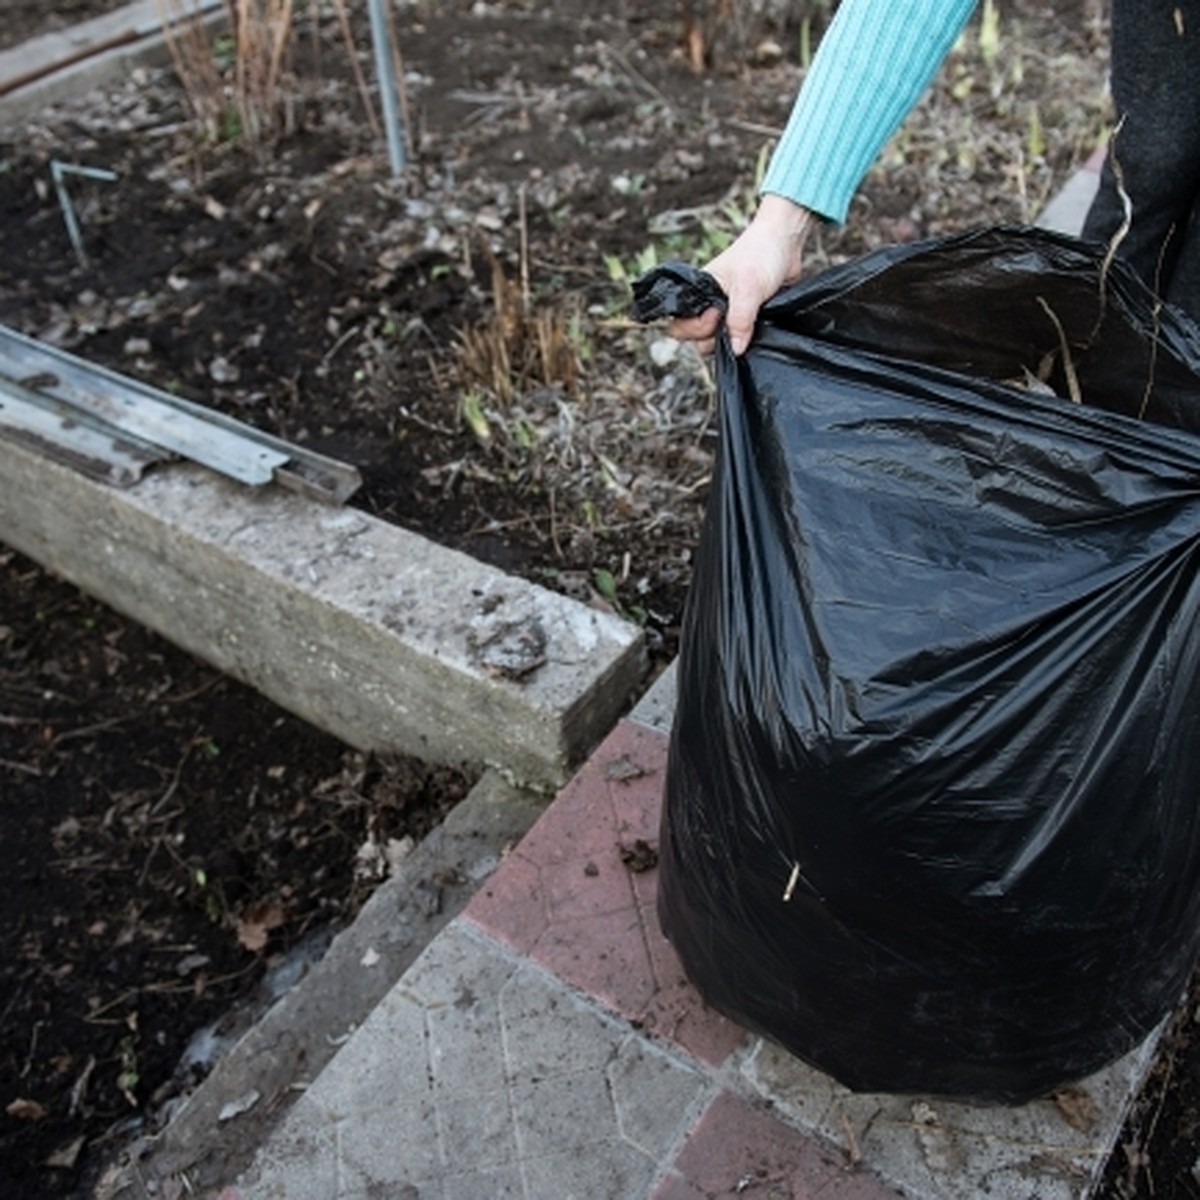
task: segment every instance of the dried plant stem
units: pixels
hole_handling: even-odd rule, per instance
[[[369,126],[374,137],[378,138],[381,134],[379,122],[375,112],[368,86],[360,64],[347,9],[344,0],[333,0],[342,37]]]
[[[225,0],[236,42],[236,97],[243,130],[252,144],[259,145],[272,130],[276,114],[281,110],[280,81],[285,57],[291,42],[293,0],[235,0]]]
[[[522,307],[527,313],[530,305],[529,248],[527,209],[525,184],[521,184],[518,189],[519,251],[519,261]]]
[[[487,322],[463,328],[459,333],[459,366],[466,381],[485,390],[504,407],[512,403],[520,391],[532,385],[558,386],[571,396],[577,392],[580,375],[579,355],[569,336],[567,320],[561,310],[532,308],[527,258],[519,266],[519,281],[511,280],[491,248],[483,243],[491,268],[494,313]]]
[[[225,106],[224,85],[214,59],[211,44],[198,9],[185,10],[182,0],[156,0],[165,43],[196,120],[205,136],[215,141],[220,131],[220,118]]]
[[[1167,249],[1174,235],[1176,226],[1172,225],[1162,243],[1156,264],[1154,290],[1155,300],[1153,310],[1153,323],[1147,379],[1138,413],[1138,419],[1144,419],[1148,409],[1153,390],[1156,371],[1159,343],[1160,319],[1163,302],[1160,298],[1162,273]]]
[[[389,43],[394,62],[394,72],[403,138],[407,155],[412,158],[414,150],[411,128],[410,109],[405,73],[405,68],[399,40],[395,28],[393,5],[389,4],[386,9],[386,19]]]
[[[275,134],[291,127],[294,97],[287,85],[293,34],[293,0],[224,0],[224,13],[234,40],[233,86],[231,90],[218,67],[214,43],[202,14],[195,4],[185,5],[184,0],[157,0],[165,38],[173,63],[204,136],[217,141],[226,133],[225,118],[235,111],[243,140],[258,150]]]
[[[1089,341],[1094,340],[1104,319],[1107,300],[1107,278],[1118,249],[1130,231],[1133,216],[1132,203],[1124,184],[1123,170],[1116,152],[1118,138],[1124,123],[1124,116],[1117,123],[1111,135],[1108,152],[1116,186],[1123,208],[1123,221],[1110,240],[1101,265],[1098,282],[1100,304],[1096,322]]]
[[[1059,345],[1063,360],[1064,373],[1070,398],[1076,404],[1082,404],[1081,391],[1069,345],[1062,325],[1058,317],[1044,297],[1038,295],[1038,302],[1054,324],[1059,340]]]

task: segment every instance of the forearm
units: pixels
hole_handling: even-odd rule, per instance
[[[829,219],[843,222],[854,192],[891,135],[919,100],[975,7],[975,0],[843,0],[817,51],[780,142],[771,158],[761,191],[783,196]]]

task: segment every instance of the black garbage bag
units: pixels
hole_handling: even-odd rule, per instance
[[[715,355],[721,443],[684,622],[660,850],[659,918],[692,980],[710,1004],[857,1090],[943,1094],[983,1101],[1023,1102],[1100,1068],[1137,1044],[1180,1001],[1200,943],[1200,334],[1095,247],[1031,229],[997,229],[881,251],[785,290],[764,308],[751,349],[735,360],[722,330]],[[638,281],[634,313],[644,321],[724,301],[710,276],[673,264]]]

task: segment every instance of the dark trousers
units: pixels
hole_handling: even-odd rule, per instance
[[[1118,251],[1158,294],[1200,321],[1200,0],[1112,0],[1111,81],[1118,125],[1101,178],[1100,190],[1085,222],[1083,236],[1108,242],[1121,227],[1126,211],[1118,188],[1122,185],[1132,205],[1132,224]]]

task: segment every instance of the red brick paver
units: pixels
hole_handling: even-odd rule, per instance
[[[853,1168],[812,1139],[781,1123],[771,1113],[725,1091],[711,1103],[689,1136],[669,1175],[653,1192],[650,1200],[712,1200],[716,1198],[748,1196],[769,1200],[894,1200],[899,1195],[870,1174]]]
[[[687,981],[678,960],[659,929],[654,905],[657,871],[649,864],[656,849],[668,744],[667,734],[628,721],[620,723],[553,803],[465,911],[470,920],[616,1012],[710,1064],[718,1065],[747,1038],[739,1027],[707,1008]]]

